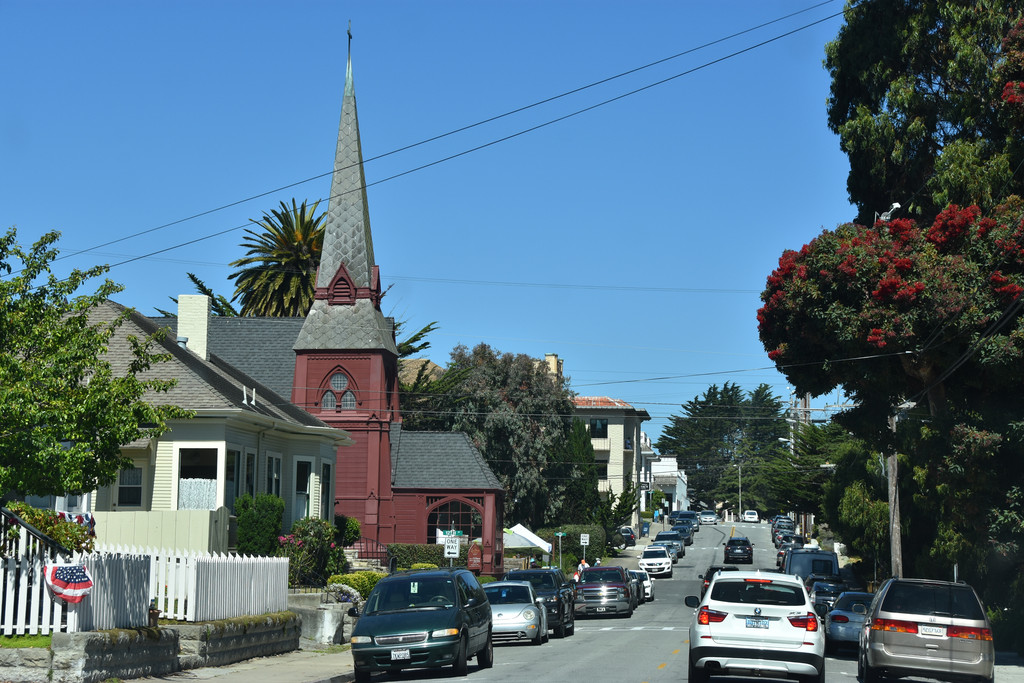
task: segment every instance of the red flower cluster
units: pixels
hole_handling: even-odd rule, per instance
[[[873,344],[879,348],[884,348],[886,345],[885,337],[893,335],[891,333],[887,334],[884,330],[877,328],[873,328],[868,336],[866,340],[868,343]]]
[[[1024,82],[1018,81],[1010,81],[1005,84],[1001,97],[1004,102],[1011,104],[1024,104]]]
[[[926,239],[933,244],[941,251],[945,251],[949,248],[955,248],[968,233],[969,226],[980,216],[980,208],[974,205],[964,208],[951,204],[938,215],[926,235]]]
[[[873,298],[880,301],[891,299],[899,303],[912,303],[925,288],[924,283],[919,281],[908,283],[895,274],[888,274],[879,281],[878,286],[872,293]]]
[[[993,287],[993,291],[1001,295],[1008,301],[1016,300],[1024,290],[1021,286],[1011,282],[1001,271],[997,271],[990,276],[990,282]]]

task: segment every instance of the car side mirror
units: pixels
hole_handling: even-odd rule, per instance
[[[854,613],[861,614],[867,614],[867,606],[858,603],[853,605],[852,610]]]
[[[539,606],[543,606],[545,601],[544,602],[544,598],[540,597],[535,598],[535,603]]]
[[[700,603],[700,598],[697,596],[686,596],[684,600],[684,604],[689,607],[693,608],[697,608]]]
[[[358,618],[360,615],[359,610],[355,607],[350,607],[347,613],[349,616],[356,617]]]
[[[813,606],[815,611],[819,617],[824,617],[828,610],[826,605],[821,603],[817,603]]]

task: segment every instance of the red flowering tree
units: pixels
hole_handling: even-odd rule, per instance
[[[857,406],[838,416],[845,426],[879,450],[889,449],[894,440],[910,462],[912,476],[903,477],[906,523],[915,527],[904,539],[908,565],[923,570],[947,570],[952,562],[987,553],[986,539],[1011,552],[1024,538],[1010,539],[990,529],[993,508],[1005,505],[1022,481],[1021,383],[1024,378],[1024,232],[1024,203],[1014,197],[987,218],[975,207],[948,206],[930,225],[920,226],[908,219],[867,226],[848,224],[825,232],[798,251],[786,251],[768,279],[758,316],[760,337],[768,354],[799,392],[820,395],[841,387]],[[888,419],[909,398],[919,405],[895,436],[889,428]]]

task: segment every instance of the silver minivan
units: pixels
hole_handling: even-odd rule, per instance
[[[918,676],[954,681],[969,679],[992,682],[994,675],[994,647],[991,628],[982,605],[973,589],[966,584],[927,579],[892,578],[885,582],[876,594],[867,613],[859,638],[858,676],[863,683],[873,683],[885,676]]]

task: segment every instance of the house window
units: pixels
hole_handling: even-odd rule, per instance
[[[229,510],[233,510],[235,498],[242,493],[241,488],[242,483],[241,479],[242,455],[240,451],[236,450],[227,450],[226,454],[225,473],[225,505]]]
[[[602,438],[608,438],[608,419],[590,419],[590,435],[592,439]]]
[[[312,463],[307,460],[295,460],[295,490],[293,510],[295,519],[298,519],[310,516],[310,489],[312,470]]]
[[[141,507],[142,503],[142,469],[138,467],[128,467],[121,470],[118,477],[117,492],[117,500],[118,506],[131,507]]]
[[[608,480],[608,462],[595,461],[595,467],[597,474],[599,480]]]
[[[213,510],[217,508],[217,464],[218,450],[214,448],[181,448],[179,452],[178,510]]]
[[[256,452],[251,450],[247,450],[245,456],[245,477],[244,492],[254,497],[257,493],[256,484]]]
[[[322,394],[320,404],[322,410],[334,410],[338,408],[339,400],[338,398],[340,394],[340,405],[342,410],[354,410],[356,407],[356,401],[355,396],[352,391],[348,389],[349,383],[349,379],[343,372],[335,372],[331,377],[329,382],[330,388]]]
[[[268,454],[266,460],[266,493],[278,496],[281,496],[281,479],[282,457],[277,454]]]
[[[320,486],[321,508],[321,519],[327,520],[333,522],[333,502],[331,499],[331,469],[330,465],[324,464],[322,467]]]
[[[441,504],[429,512],[427,535],[428,539],[434,539],[438,534],[438,530],[447,531],[453,530],[462,531],[462,535],[471,539],[481,537],[482,529],[482,514],[478,509],[462,501],[452,500]]]

